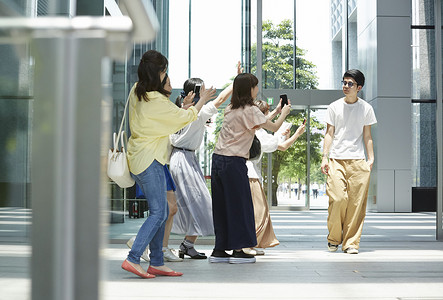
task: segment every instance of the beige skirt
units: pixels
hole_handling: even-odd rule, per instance
[[[259,180],[250,178],[249,180],[250,186],[254,209],[255,224],[256,228],[257,244],[256,248],[266,248],[273,247],[279,245],[279,242],[276,238],[273,228],[271,220],[267,201],[261,184]]]

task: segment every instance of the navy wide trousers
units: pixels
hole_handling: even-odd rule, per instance
[[[213,211],[213,217],[215,233],[215,250],[230,250],[253,247],[257,246],[255,227],[254,212],[245,158],[232,156],[226,156],[213,154],[211,176],[211,183]]]

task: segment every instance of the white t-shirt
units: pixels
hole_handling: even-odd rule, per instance
[[[328,106],[326,118],[327,123],[335,127],[335,131],[329,156],[330,158],[339,159],[365,159],[363,135],[363,127],[377,123],[374,111],[371,105],[359,98],[354,104],[347,104],[343,98],[342,98],[335,101]]]
[[[204,136],[206,121],[219,111],[218,110],[211,101],[202,107],[200,111],[196,120],[172,135],[170,135],[170,141],[173,147],[182,148],[190,150],[195,150],[199,148],[202,142]]]
[[[262,182],[261,169],[261,160],[263,153],[272,153],[278,149],[279,139],[279,135],[275,135],[267,133],[263,128],[256,130],[255,134],[260,141],[261,147],[261,153],[259,159],[253,160],[247,160],[246,164],[248,169],[248,177],[258,179]]]

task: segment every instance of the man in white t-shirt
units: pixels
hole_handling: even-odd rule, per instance
[[[329,251],[336,252],[341,243],[344,253],[358,254],[359,245],[365,216],[370,175],[374,161],[373,142],[371,134],[371,126],[377,122],[372,106],[356,95],[364,87],[365,77],[361,71],[353,69],[345,72],[342,83],[345,97],[337,100],[329,105],[326,118],[327,128],[324,139],[323,156],[321,168],[323,173],[327,175],[327,184],[326,193],[329,197],[328,219],[327,221],[329,234],[327,238]],[[367,161],[365,156],[366,147]]]

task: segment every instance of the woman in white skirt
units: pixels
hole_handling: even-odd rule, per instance
[[[195,250],[194,245],[199,235],[202,236],[214,235],[214,230],[212,212],[212,199],[207,187],[206,182],[195,152],[200,146],[202,142],[206,128],[206,122],[217,112],[220,105],[226,101],[232,93],[232,83],[221,92],[219,96],[214,100],[207,103],[200,111],[196,120],[176,133],[169,136],[173,148],[170,160],[170,171],[176,186],[176,197],[178,210],[174,218],[172,230],[173,233],[186,235],[180,246],[179,253],[179,257],[182,258],[186,255],[193,259],[206,259],[207,256]],[[180,96],[176,99],[176,104],[180,107],[185,96],[194,90],[195,86],[204,84],[202,80],[198,78],[190,78],[184,84],[183,90]],[[241,73],[240,63],[237,64],[237,72]],[[198,99],[199,95],[195,95],[194,99]]]

